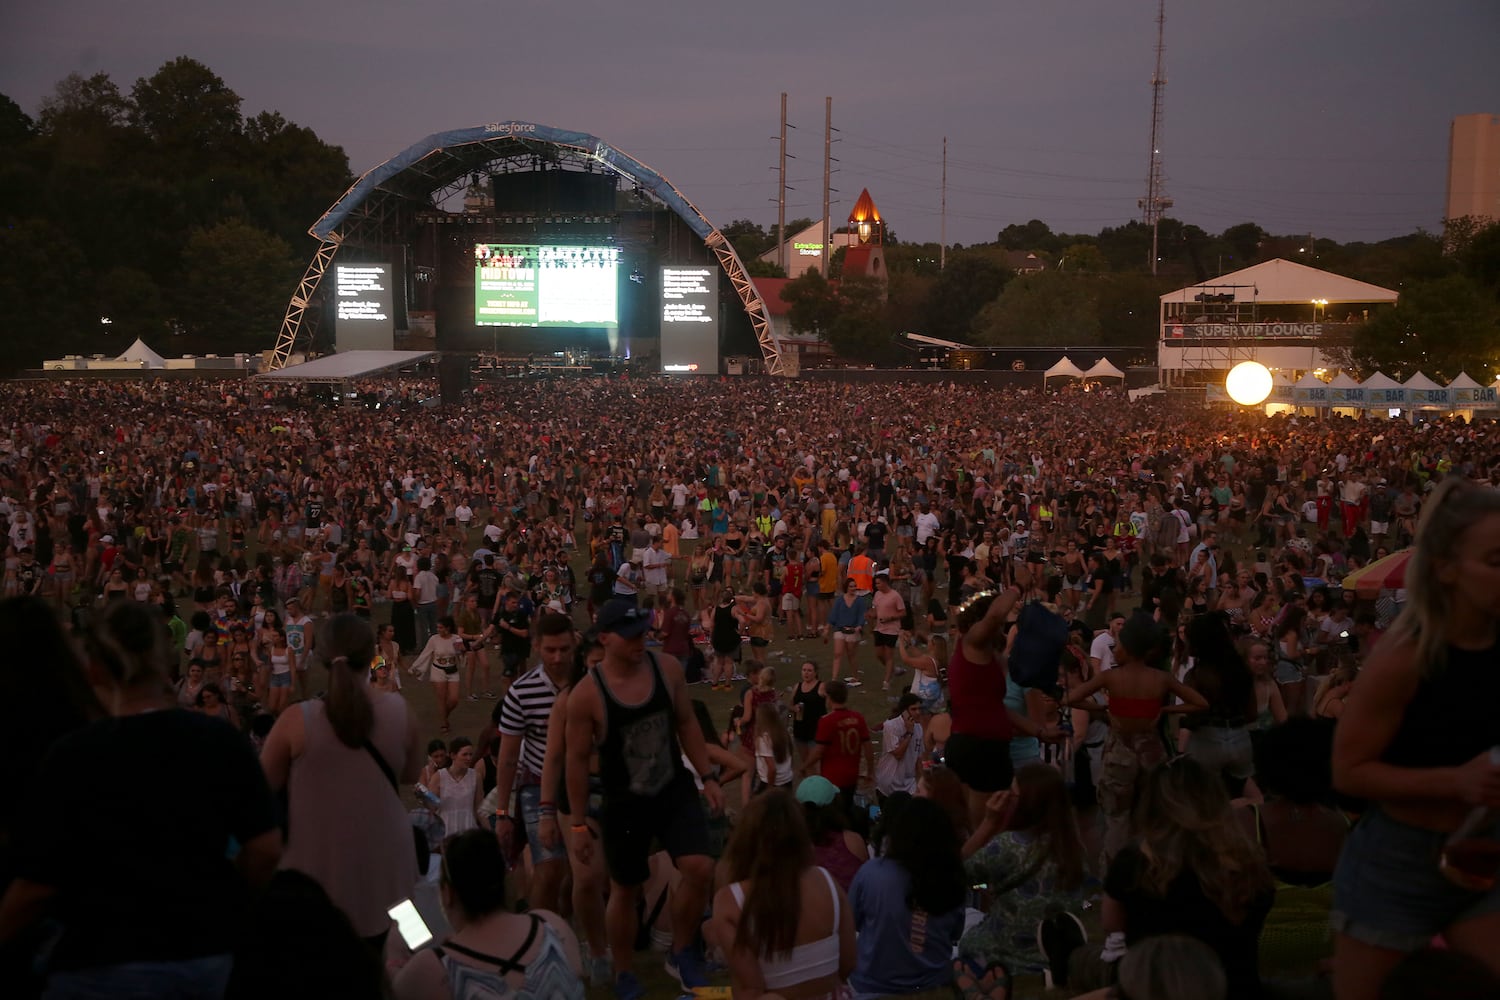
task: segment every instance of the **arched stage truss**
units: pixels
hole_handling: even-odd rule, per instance
[[[714,252],[749,316],[762,351],[767,372],[776,375],[795,374],[795,363],[784,362],[778,337],[773,333],[768,310],[730,242],[674,185],[656,171],[592,135],[527,122],[509,121],[431,135],[367,172],[308,230],[320,243],[288,305],[269,368],[276,371],[287,364],[297,344],[305,315],[323,278],[342,246],[374,244],[395,228],[404,212],[434,209],[468,186],[470,176],[507,160],[543,155],[550,161],[591,169],[602,167],[624,177],[671,210]]]

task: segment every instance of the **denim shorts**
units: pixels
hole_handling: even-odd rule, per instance
[[[1274,680],[1279,684],[1285,685],[1301,682],[1306,679],[1305,670],[1301,664],[1287,659],[1279,659],[1275,665],[1274,672]]]
[[[566,858],[567,854],[565,843],[561,836],[556,848],[548,849],[542,845],[539,830],[539,811],[541,791],[540,785],[528,784],[520,787],[517,792],[517,805],[525,823],[528,842],[532,852],[533,863],[538,864]]]
[[[1229,778],[1242,782],[1252,777],[1254,772],[1253,751],[1248,730],[1241,727],[1201,726],[1191,731],[1186,753],[1211,772],[1220,773]]]
[[[269,680],[269,688],[290,688],[292,685],[292,673],[289,671],[284,673],[278,674],[273,673]]]
[[[1433,937],[1453,925],[1500,911],[1500,886],[1485,892],[1470,891],[1453,884],[1439,870],[1440,855],[1448,835],[1400,823],[1373,805],[1349,835],[1334,875],[1334,900],[1330,919],[1333,930],[1371,946],[1409,953],[1427,947]]]

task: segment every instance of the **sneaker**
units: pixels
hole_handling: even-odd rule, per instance
[[[1039,922],[1037,934],[1038,947],[1047,964],[1044,974],[1044,983],[1047,991],[1067,986],[1069,958],[1072,952],[1087,942],[1087,933],[1080,919],[1070,912],[1065,911],[1046,918]]]
[[[748,680],[745,674],[739,672],[735,672],[730,679],[734,682],[740,682]]]
[[[702,957],[692,945],[679,951],[670,952],[665,963],[665,970],[679,981],[684,991],[690,992],[699,987],[709,985]]]
[[[478,702],[480,697],[476,694],[472,693],[467,696],[467,700],[471,702]]]
[[[846,687],[853,688],[862,687],[862,681],[854,678],[849,678],[845,680]]]
[[[492,690],[487,690],[483,692],[482,697],[488,700],[497,700],[497,695]]]
[[[631,971],[625,971],[616,976],[613,983],[613,992],[616,1000],[644,1000],[647,994],[643,986]]]
[[[894,676],[901,676],[907,673],[907,669],[903,666],[897,665],[894,670]]]
[[[587,961],[586,966],[591,984],[597,988],[601,988],[609,984],[612,976],[612,964],[609,956],[594,956]]]
[[[882,684],[882,692],[889,692],[890,688],[890,685],[887,681]]]

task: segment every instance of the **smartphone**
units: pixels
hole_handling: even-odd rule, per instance
[[[388,909],[388,914],[395,921],[398,930],[408,948],[414,952],[433,940],[433,935],[410,898]]]

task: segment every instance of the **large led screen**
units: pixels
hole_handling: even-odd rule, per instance
[[[393,302],[390,265],[383,263],[335,264],[335,340],[338,351],[366,349],[392,350],[394,338]]]
[[[663,371],[676,374],[718,374],[719,327],[718,267],[706,266],[667,266],[661,268],[661,355]]]
[[[618,271],[622,252],[616,247],[480,244],[475,246],[475,324],[481,326],[506,326],[552,328],[618,328]]]

